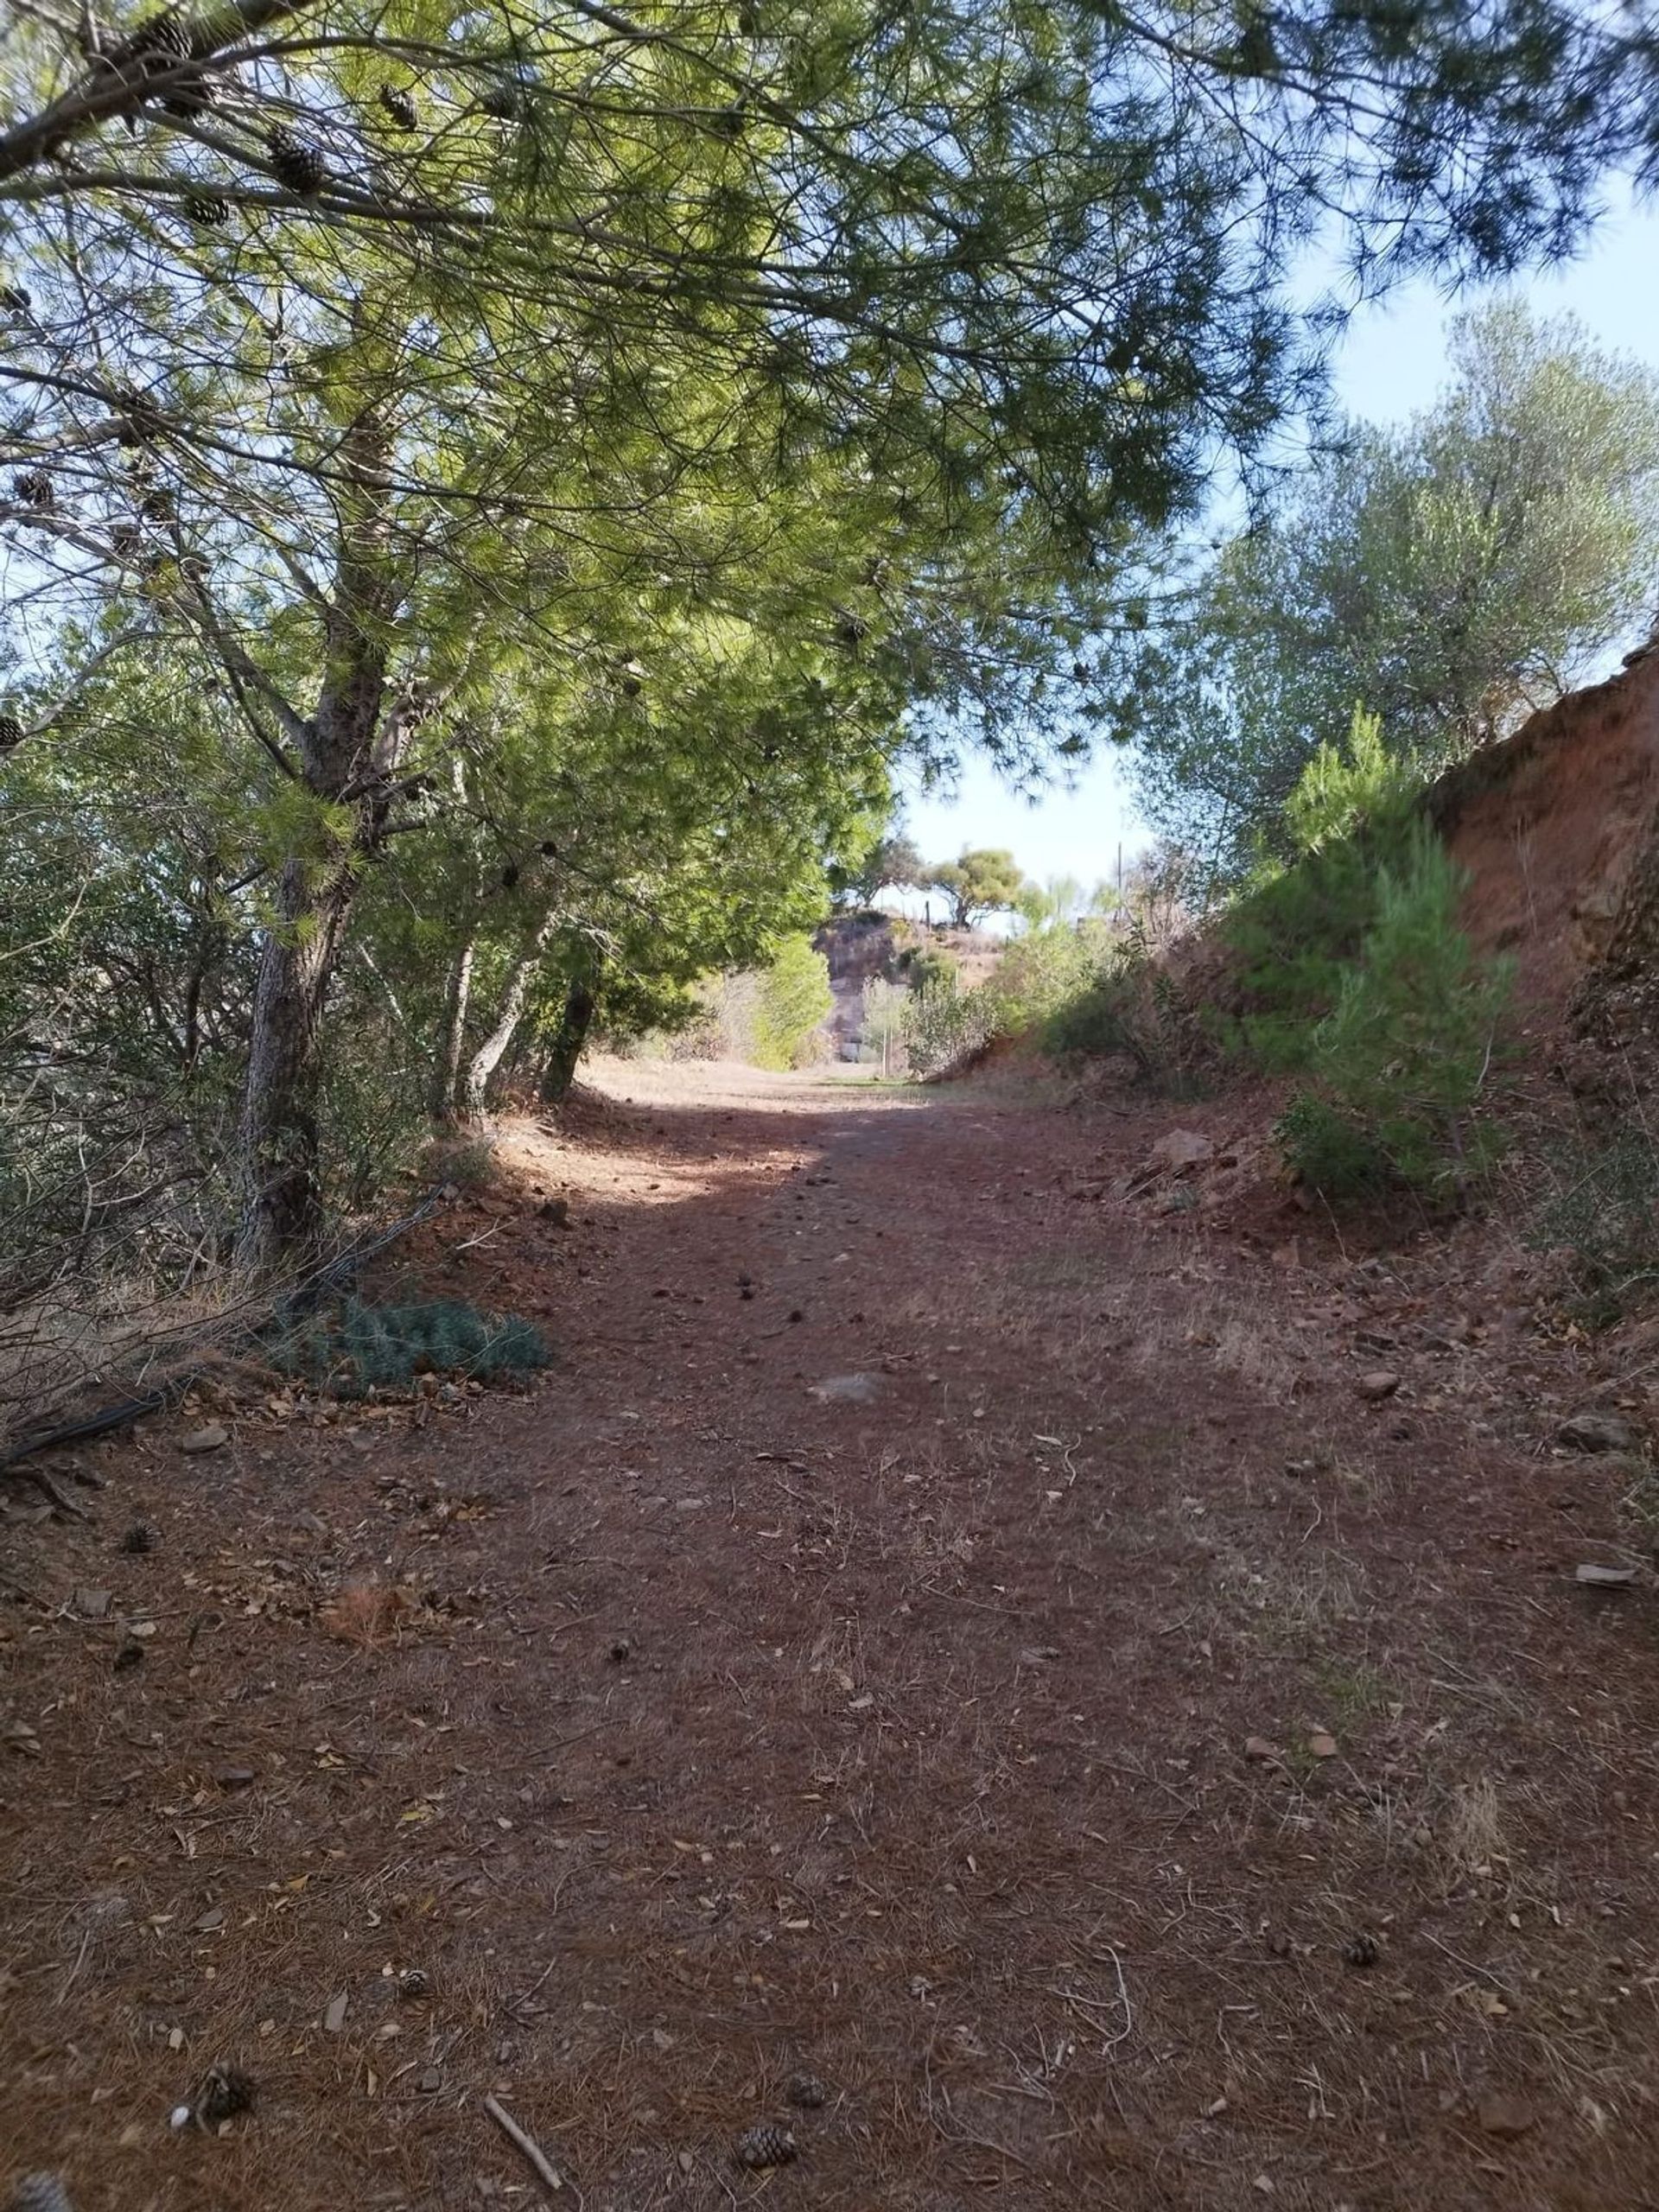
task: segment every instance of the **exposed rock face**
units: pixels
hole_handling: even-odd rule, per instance
[[[1484,950],[1508,952],[1516,963],[1518,997],[1527,1009],[1567,1017],[1574,1031],[1605,1043],[1624,1041],[1659,1015],[1659,653],[1637,655],[1624,673],[1536,714],[1512,737],[1446,774],[1429,794],[1429,812],[1455,858],[1471,874],[1463,916],[1472,939]]]
[[[1659,1037],[1659,824],[1650,824],[1648,841],[1630,868],[1611,919],[1605,953],[1580,982],[1568,1005],[1576,1031],[1596,1043],[1614,1047]]]

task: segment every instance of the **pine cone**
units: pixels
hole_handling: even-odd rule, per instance
[[[203,226],[219,226],[229,221],[231,210],[229,202],[223,198],[214,194],[191,194],[181,202],[183,214],[192,222]]]
[[[496,120],[512,121],[518,119],[522,108],[522,99],[517,88],[508,83],[489,86],[480,94],[479,105],[484,114]]]
[[[218,2063],[211,2069],[195,2101],[194,2111],[199,2122],[207,2126],[214,2126],[251,2108],[254,2100],[254,2085],[248,2075],[232,2066]]]
[[[753,2127],[738,2138],[734,2148],[737,2163],[746,2168],[757,2171],[791,2164],[798,2155],[798,2146],[789,2128],[765,2122]]]
[[[166,428],[165,412],[152,400],[130,385],[121,385],[111,388],[111,400],[118,416],[118,442],[124,448],[139,447],[157,438]]]
[[[55,507],[55,493],[50,476],[41,471],[27,471],[13,479],[12,490],[15,498],[42,512],[50,512]]]
[[[17,2183],[8,2202],[7,2212],[74,2212],[62,2181],[54,2174],[35,2172],[25,2176]]]
[[[417,1999],[429,1994],[430,1985],[429,1977],[425,1971],[418,1967],[409,1967],[402,1971],[397,1977],[397,1989],[399,1998],[404,1999]]]
[[[26,733],[22,724],[16,715],[9,712],[0,712],[0,753],[9,750],[22,741]]]
[[[127,73],[160,73],[191,58],[191,43],[184,22],[176,10],[167,8],[146,18],[136,25],[131,34],[111,51],[107,58],[111,67]]]
[[[1351,1967],[1362,1970],[1370,1968],[1376,1963],[1380,1955],[1377,1942],[1369,1933],[1361,1930],[1351,1936],[1343,1947],[1343,1960]]]
[[[122,1537],[119,1548],[124,1554],[131,1555],[147,1554],[156,1548],[156,1532],[151,1525],[137,1520],[129,1527]]]
[[[823,2081],[810,2073],[804,2072],[792,2075],[787,2086],[786,2094],[790,2103],[802,2109],[816,2110],[820,2108],[827,2102],[828,2090]]]
[[[407,90],[397,86],[382,85],[378,96],[380,105],[392,126],[402,130],[413,130],[417,127],[418,117],[415,99]]]
[[[31,311],[32,296],[26,289],[20,286],[8,285],[0,289],[0,308],[10,315],[26,315]]]
[[[273,127],[266,138],[270,167],[279,183],[298,196],[308,197],[319,194],[328,181],[328,169],[321,156],[283,124]]]

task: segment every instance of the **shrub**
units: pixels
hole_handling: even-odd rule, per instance
[[[1455,919],[1465,878],[1425,826],[1414,829],[1402,863],[1376,871],[1376,917],[1342,975],[1333,1009],[1312,1030],[1305,1060],[1311,1086],[1280,1122],[1278,1134],[1287,1159],[1313,1185],[1332,1199],[1360,1198],[1391,1182],[1438,1199],[1460,1193],[1491,1165],[1498,1133],[1474,1112],[1494,1056],[1496,1034],[1511,980],[1507,965],[1479,962]]]
[[[903,1033],[910,1071],[926,1077],[947,1074],[969,1065],[997,1037],[997,1008],[984,986],[963,993],[944,987],[912,993],[906,1009]]]
[[[459,1375],[484,1381],[531,1371],[547,1365],[550,1354],[545,1339],[531,1324],[519,1317],[489,1318],[463,1300],[438,1300],[397,1306],[375,1306],[353,1297],[268,1342],[267,1354],[275,1367],[336,1396],[356,1398],[378,1389],[407,1389],[420,1372]]]
[[[906,1015],[910,995],[902,988],[877,975],[866,978],[861,991],[861,1019],[858,1043],[858,1057],[862,1062],[880,1064],[884,1073],[889,1073],[903,1064]]]
[[[1331,1200],[1351,1203],[1381,1195],[1391,1180],[1387,1158],[1364,1128],[1328,1099],[1313,1093],[1298,1094],[1274,1124],[1274,1135],[1285,1160],[1303,1182]]]
[[[827,961],[804,936],[784,939],[768,966],[760,972],[753,1019],[752,1059],[760,1067],[782,1070],[805,1064],[812,1056],[812,1036],[834,1007]]]
[[[1096,964],[1084,986],[1053,1009],[1042,1027],[1043,1048],[1058,1058],[1070,1060],[1119,1055],[1130,1058],[1141,1080],[1167,1094],[1192,1096],[1198,1090],[1206,1041],[1179,985],[1158,957],[1147,926],[1138,918]]]
[[[1265,864],[1228,913],[1220,933],[1235,957],[1239,995],[1245,1010],[1231,1028],[1230,1040],[1269,1071],[1284,1073],[1306,1066],[1315,1027],[1335,1007],[1362,942],[1377,919],[1385,872],[1409,864],[1417,832],[1411,807],[1419,780],[1417,771],[1385,753],[1377,721],[1357,710],[1346,749],[1321,745],[1284,808],[1285,823],[1300,856],[1288,867]]]
[[[913,991],[906,1013],[904,1033],[911,1069],[922,1075],[939,1075],[966,1066],[994,1042],[1039,1032],[1057,1012],[1087,987],[1099,958],[1102,930],[1055,926],[1032,930],[1007,946],[986,982],[964,993],[957,989],[957,963],[938,970],[941,981],[922,984]]]
[[[959,980],[961,963],[957,956],[944,946],[924,945],[908,948],[900,953],[897,965],[912,989],[918,992],[943,989],[955,990]]]
[[[1022,1035],[1038,1028],[1088,986],[1096,971],[1105,944],[1103,925],[1084,928],[1058,925],[1030,930],[1008,945],[983,987],[995,1004],[997,1034],[1009,1036]]]
[[[1345,747],[1321,742],[1283,807],[1283,821],[1294,849],[1304,855],[1316,853],[1336,842],[1351,840],[1371,825],[1382,825],[1402,819],[1425,779],[1414,761],[1391,754],[1383,743],[1381,718],[1356,705]]]

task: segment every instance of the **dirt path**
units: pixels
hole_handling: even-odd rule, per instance
[[[1547,1410],[1510,1375],[1502,1317],[1448,1327],[1389,1271],[1330,1259],[1295,1269],[1211,1228],[1147,1218],[1106,1190],[1154,1124],[986,1086],[943,1096],[627,1069],[620,1101],[563,1135],[515,1130],[503,1191],[470,1211],[448,1281],[471,1297],[543,1306],[559,1361],[533,1396],[316,1424],[232,1406],[225,1452],[181,1459],[176,1424],[92,1460],[111,1483],[86,1529],[14,1529],[0,1607],[5,1895],[0,1900],[0,2167],[61,2167],[83,2212],[262,2212],[338,2204],[435,2212],[538,2201],[530,2170],[480,2108],[493,2090],[601,2212],[771,2203],[885,2212],[1020,2207],[1580,2208],[1659,2205],[1659,1694],[1651,1590],[1599,1597],[1573,1584],[1575,1560],[1615,1557],[1617,1473],[1540,1448]],[[219,2134],[168,2132],[167,2113],[222,2058],[255,2076],[257,2104]],[[734,2164],[734,2139],[769,2120],[793,2126],[798,2161],[766,2176]],[[1386,1359],[1402,1388],[1368,1406],[1356,1377]],[[825,2086],[821,2108],[791,2110],[787,2084],[805,2071]],[[111,1592],[108,1620],[76,1618],[76,1585]],[[118,1550],[135,1514],[160,1530],[148,1557]]]

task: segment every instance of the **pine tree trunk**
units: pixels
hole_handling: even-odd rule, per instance
[[[241,1131],[244,1211],[236,1254],[240,1265],[259,1270],[316,1245],[323,1227],[319,1161],[320,1032],[363,861],[380,842],[390,804],[389,791],[414,720],[410,701],[388,703],[387,639],[404,592],[390,543],[389,433],[378,411],[370,405],[342,436],[335,569],[324,626],[323,674],[315,713],[308,721],[283,706],[283,725],[302,787],[316,798],[352,808],[354,833],[315,852],[289,854],[280,870],[276,915],[263,944],[254,999]]]
[[[446,1001],[441,1050],[429,1101],[434,1120],[453,1121],[457,1117],[463,1053],[476,942],[470,936],[461,947],[451,970]]]
[[[543,1103],[552,1104],[561,1103],[569,1093],[596,1008],[596,990],[588,982],[580,979],[569,986],[560,1025],[543,1068],[538,1092]]]
[[[349,855],[319,864],[290,856],[280,874],[276,919],[263,944],[256,986],[241,1136],[246,1198],[237,1254],[239,1265],[259,1270],[315,1242],[321,1223],[318,1152],[319,1027],[356,887]]]
[[[522,1017],[531,979],[555,923],[550,913],[524,947],[508,974],[497,1021],[467,1067],[462,1091],[459,1101],[460,1118],[476,1123],[485,1117],[488,1087],[507,1051]]]

